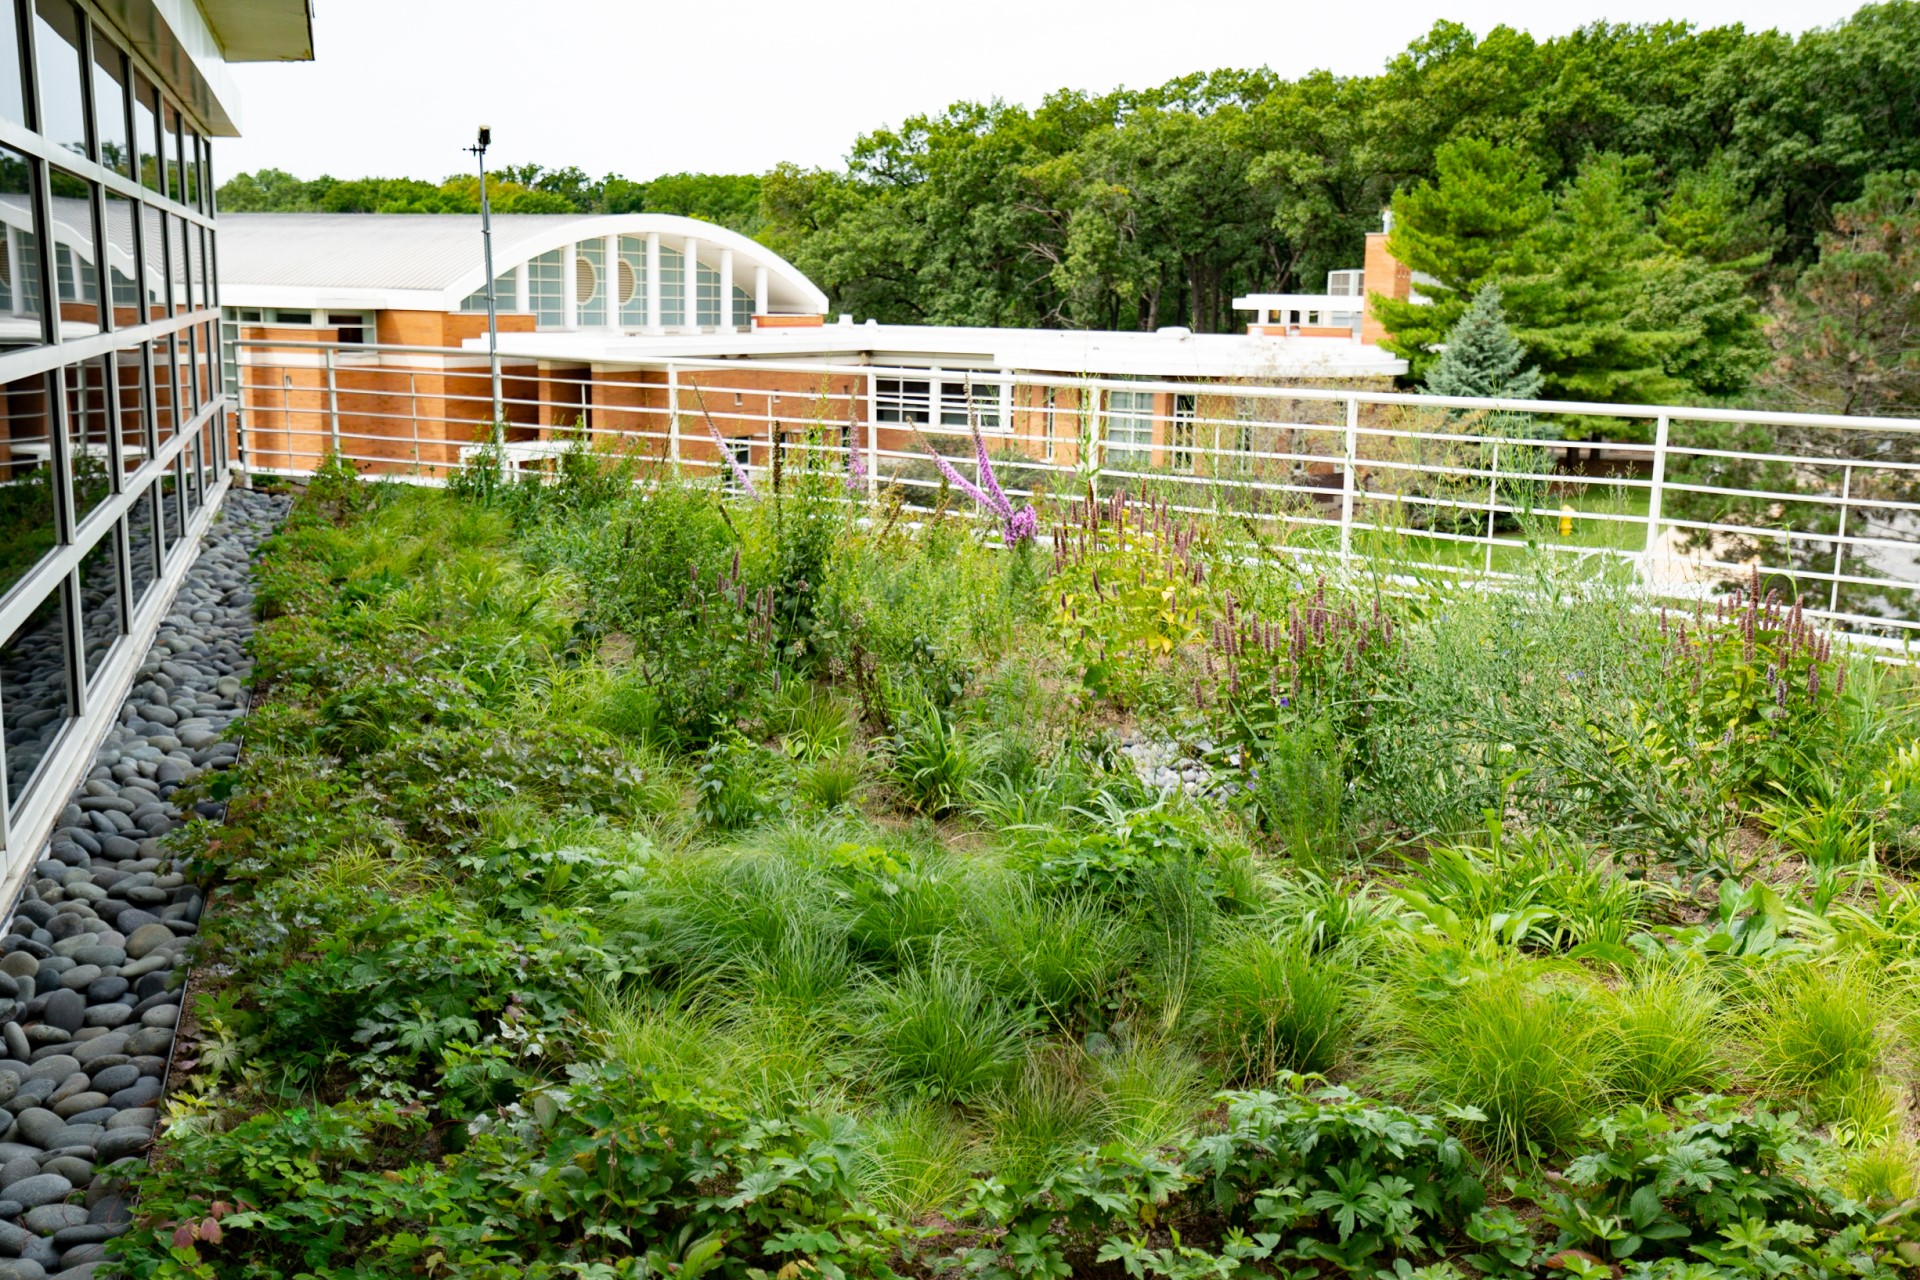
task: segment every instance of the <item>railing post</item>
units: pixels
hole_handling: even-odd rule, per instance
[[[878,484],[877,399],[877,376],[870,370],[866,375],[867,476],[866,482],[869,501],[877,498]]]
[[[1843,568],[1850,499],[1850,487],[1852,464],[1848,463],[1843,473],[1843,484],[1842,499],[1832,575],[1829,612],[1837,612],[1841,573]]]
[[[1088,415],[1088,451],[1091,463],[1089,481],[1094,498],[1098,501],[1100,474],[1106,464],[1105,424],[1102,412],[1102,392],[1097,384],[1090,381],[1085,386]]]
[[[669,461],[676,474],[681,465],[678,371],[676,365],[670,363],[667,368],[668,378],[668,411]]]
[[[333,453],[337,455],[341,452],[341,438],[335,365],[335,350],[330,346],[324,350],[326,373],[331,446]]]
[[[1645,548],[1643,556],[1642,577],[1651,582],[1652,562],[1659,547],[1665,473],[1669,440],[1669,416],[1662,412],[1657,419],[1649,502]]]
[[[1485,575],[1491,576],[1494,545],[1494,536],[1497,511],[1497,486],[1500,440],[1496,437],[1493,444],[1490,466],[1489,489],[1485,538],[1486,548],[1484,570]]]
[[[1357,484],[1358,397],[1348,397],[1344,445],[1341,522],[1340,527],[1340,554],[1343,565],[1351,563],[1353,522]]]

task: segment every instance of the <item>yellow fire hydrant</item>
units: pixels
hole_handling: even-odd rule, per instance
[[[1573,529],[1573,523],[1575,511],[1569,504],[1564,504],[1560,510],[1559,529],[1560,536],[1564,538],[1571,536]]]

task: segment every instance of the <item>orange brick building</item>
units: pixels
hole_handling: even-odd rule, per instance
[[[767,466],[776,445],[809,434],[867,442],[877,456],[914,450],[917,428],[963,434],[971,425],[1038,461],[1077,466],[1085,450],[1160,468],[1204,452],[1234,430],[1232,411],[1167,387],[1186,382],[1383,386],[1406,366],[1360,334],[1361,271],[1334,274],[1345,295],[1315,296],[1307,325],[1265,315],[1244,334],[1128,333],[874,324],[829,316],[826,296],[785,260],[740,234],[693,219],[646,213],[602,216],[510,215],[493,219],[501,436],[515,458],[536,462],[579,434],[665,461],[717,465],[716,431],[741,464]],[[252,470],[305,471],[334,448],[374,471],[443,471],[491,433],[496,419],[489,363],[478,216],[237,214],[225,218],[222,269],[230,381],[239,390]]]

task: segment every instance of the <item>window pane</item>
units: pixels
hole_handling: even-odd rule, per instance
[[[69,0],[35,0],[35,48],[40,87],[40,133],[50,141],[85,156],[87,152],[78,13]]]
[[[199,380],[198,326],[176,335],[176,347],[182,362],[177,378],[177,387],[181,396],[183,424],[205,404],[205,391]]]
[[[684,324],[686,315],[684,289],[683,254],[678,250],[662,245],[660,252],[661,276],[661,322],[663,326],[674,326]]]
[[[0,723],[4,723],[8,793],[17,811],[37,770],[68,717],[67,648],[64,639],[62,591],[54,589],[0,649]]]
[[[31,375],[0,387],[0,482],[0,555],[0,596],[4,596],[56,542],[55,509],[50,467],[51,441],[47,375]]]
[[[112,490],[109,449],[110,425],[107,382],[110,366],[106,357],[67,367],[62,372],[66,387],[69,440],[76,518],[83,521]]]
[[[108,191],[105,200],[107,259],[110,273],[113,316],[115,326],[128,326],[139,322],[139,296],[134,224],[135,211],[131,199]]]
[[[100,152],[99,160],[102,165],[129,177],[134,174],[128,141],[126,119],[125,56],[96,26],[93,43],[94,58],[93,79],[95,122]]]
[[[216,191],[211,160],[211,140],[203,137],[200,141],[201,186],[204,193],[204,210],[211,215],[216,212]]]
[[[201,437],[197,434],[184,449],[179,462],[182,471],[183,489],[186,500],[186,511],[189,518],[202,506],[202,475],[198,459]]]
[[[142,185],[156,191],[162,190],[163,174],[158,158],[161,153],[157,150],[158,127],[154,106],[156,95],[154,87],[142,76],[136,74],[134,78],[134,140]]]
[[[619,322],[625,326],[640,326],[646,323],[646,243],[643,237],[622,235],[619,239],[618,250],[620,260],[615,279],[615,296],[619,305]]]
[[[193,296],[198,306],[204,308],[211,305],[211,294],[205,247],[207,234],[206,229],[197,225],[190,225],[188,229],[191,253],[190,264]]]
[[[600,327],[606,325],[606,303],[608,291],[605,286],[604,240],[592,240],[579,243],[573,265],[576,283],[576,305],[578,324],[583,327]]]
[[[180,538],[182,526],[180,511],[179,463],[177,457],[174,464],[161,478],[158,489],[161,518],[162,546],[162,564],[171,555]]]
[[[123,624],[117,531],[110,527],[80,563],[80,583],[83,650],[87,679],[91,681],[108,651],[123,630]]]
[[[1107,458],[1116,465],[1145,465],[1150,461],[1153,436],[1154,393],[1113,391],[1108,395]]]
[[[160,103],[161,135],[157,143],[163,171],[162,194],[176,201],[180,200],[181,182],[178,145],[179,119],[176,109],[163,97]]]
[[[0,349],[43,344],[46,338],[42,313],[44,292],[30,172],[26,159],[18,153],[0,146],[0,223],[4,223],[4,244],[0,244]]]
[[[166,220],[164,214],[150,206],[142,205],[142,270],[150,319],[164,318],[168,313],[167,305]]]
[[[215,339],[217,331],[215,323],[211,322],[199,327],[199,335],[197,345],[200,363],[200,373],[203,402],[209,401],[220,392],[216,371],[215,355],[216,347]],[[366,340],[364,336],[353,340]]]
[[[201,208],[200,191],[199,147],[199,136],[188,126],[183,130],[182,151],[186,193],[185,203],[196,208]]]
[[[114,357],[119,403],[119,424],[123,465],[127,471],[135,470],[148,456],[145,410],[145,365],[143,349],[136,347],[116,352]]]
[[[165,221],[172,229],[172,238],[169,247],[169,268],[172,285],[172,305],[175,314],[183,314],[192,308],[193,300],[189,287],[188,268],[189,261],[187,223],[182,219],[170,218]]]
[[[21,59],[19,53],[21,46],[15,9],[11,3],[0,7],[0,115],[13,122],[24,125],[26,121]]]
[[[91,183],[54,167],[50,169],[56,277],[63,337],[70,338],[97,332],[100,327],[97,258],[100,239],[93,224]]]
[[[174,336],[173,349],[175,361],[174,386],[177,409],[177,424],[184,427],[198,409],[198,399],[193,379],[194,365],[194,353],[192,347],[192,331],[181,331]]]
[[[178,405],[175,382],[176,367],[173,352],[174,337],[166,336],[155,340],[153,347],[153,405],[156,430],[156,447],[164,446],[175,434],[178,420]]]
[[[562,263],[563,251],[556,249],[537,256],[527,263],[530,308],[536,314],[538,326],[561,326],[564,322]]]
[[[129,512],[127,518],[130,575],[133,601],[136,608],[157,576],[157,549],[154,539],[154,492],[150,489],[140,495]]]
[[[720,323],[720,281],[717,269],[704,263],[696,263],[697,323],[705,327],[717,327]]]

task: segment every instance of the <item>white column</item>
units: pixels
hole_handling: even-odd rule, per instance
[[[719,288],[720,298],[719,331],[725,333],[734,332],[732,298],[734,275],[733,250],[724,247],[720,252],[719,271]]]
[[[683,291],[684,295],[683,332],[691,334],[699,332],[698,306],[698,255],[700,243],[698,237],[689,237],[684,241],[683,254]]]
[[[754,270],[754,282],[755,298],[754,311],[755,315],[767,315],[769,310],[768,295],[768,269],[764,266],[756,266]]]
[[[568,244],[562,247],[562,297],[563,327],[573,329],[578,327],[578,304],[575,260],[578,254],[578,245]]]
[[[514,310],[523,313],[531,311],[529,273],[527,264],[521,263],[513,269],[514,295]]]
[[[941,371],[937,368],[929,370],[928,393],[928,416],[927,429],[929,433],[937,432],[941,426]]]
[[[646,235],[646,317],[645,332],[649,334],[659,334],[663,332],[662,311],[660,236],[655,232]]]
[[[621,327],[619,283],[619,238],[617,234],[604,237],[602,292],[605,305],[605,326],[616,331]]]

